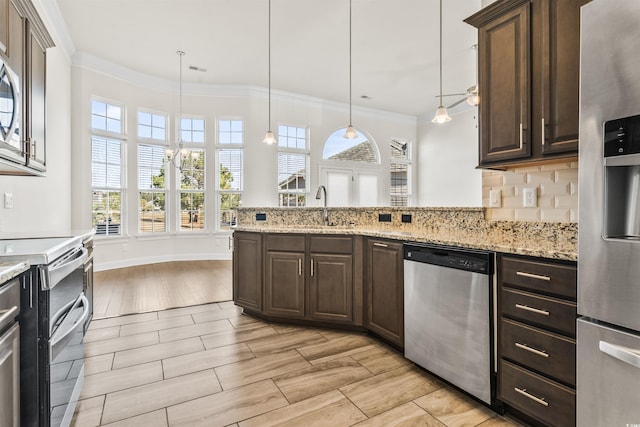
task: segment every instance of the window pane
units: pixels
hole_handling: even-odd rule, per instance
[[[138,138],[149,138],[161,141],[166,141],[166,119],[165,115],[145,112],[138,112]]]
[[[183,231],[203,230],[205,225],[205,217],[204,213],[205,199],[205,192],[182,192],[180,195],[180,229]]]
[[[141,192],[139,202],[140,209],[139,212],[139,230],[141,233],[152,232],[162,232],[166,231],[166,209],[165,211],[166,196],[164,192]]]
[[[237,225],[237,208],[239,207],[241,199],[241,193],[224,193],[220,195],[220,222],[219,224],[220,230],[229,230],[233,226]]]
[[[151,117],[152,117],[150,113],[143,112],[139,112],[138,122],[141,125],[151,126],[152,120],[151,122]]]
[[[222,190],[242,190],[243,154],[242,149],[227,149],[223,150],[219,150],[219,159],[220,163],[219,176],[219,188]]]
[[[396,159],[408,159],[409,148],[409,144],[410,143],[395,139],[391,139],[390,142],[390,152],[391,158]]]
[[[97,235],[117,235],[121,233],[120,227],[121,197],[121,192],[103,191],[93,191],[92,200],[92,223]]]
[[[373,163],[379,163],[377,152],[373,143],[365,136],[360,132],[356,130],[358,137],[354,139],[345,139],[343,136],[346,130],[344,128],[335,132],[329,137],[325,143],[323,151],[323,159],[332,160]]]
[[[218,144],[243,144],[242,124],[242,120],[219,120]]]
[[[121,176],[121,143],[120,141],[97,137],[92,137],[92,187],[102,187],[119,188],[121,185],[120,174]]]
[[[101,130],[118,133],[122,133],[122,107],[95,100],[92,100],[91,109],[91,117],[92,129]]]
[[[180,127],[179,131],[181,140],[184,142],[193,143],[204,143],[204,120],[202,119],[184,118],[180,120]]]
[[[92,100],[91,110],[93,114],[101,116],[106,117],[106,103],[100,101]]]
[[[278,182],[279,190],[297,190],[304,191],[306,188],[306,155],[292,154],[278,153]]]
[[[184,162],[183,170],[180,176],[180,189],[205,189],[205,154],[203,150],[191,150],[186,155]]]
[[[154,189],[165,188],[165,178],[164,147],[156,145],[143,144],[139,144],[138,149],[138,188],[142,190],[147,189]]]

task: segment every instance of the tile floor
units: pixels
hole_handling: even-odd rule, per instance
[[[374,339],[362,334],[267,323],[242,314],[231,302],[225,302],[95,320],[85,338],[85,384],[72,426],[234,426],[238,427],[263,426],[456,426],[504,427],[517,425],[451,388],[417,368],[398,353]]]

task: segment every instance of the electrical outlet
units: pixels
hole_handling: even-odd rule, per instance
[[[500,208],[501,206],[501,190],[497,189],[499,190],[490,190],[489,205],[490,208]]]
[[[14,207],[13,194],[11,193],[4,193],[4,205],[5,209],[11,209]]]
[[[523,207],[537,207],[537,189],[535,188],[523,188]]]

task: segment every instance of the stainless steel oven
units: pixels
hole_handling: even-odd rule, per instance
[[[83,383],[84,366],[83,359],[83,348],[84,324],[89,314],[89,303],[83,292],[84,264],[88,256],[80,238],[52,238],[48,239],[22,239],[1,241],[3,256],[15,259],[27,259],[32,266],[21,287],[20,342],[21,390],[21,425],[30,427],[69,426]]]

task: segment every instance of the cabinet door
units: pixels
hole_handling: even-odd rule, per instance
[[[530,109],[530,3],[524,3],[479,28],[479,84],[482,100],[479,106],[480,126],[480,164],[484,165],[493,162],[527,157],[531,154],[530,131],[529,121]]]
[[[365,326],[373,332],[401,347],[404,346],[404,312],[403,251],[402,243],[391,242],[383,240],[369,239],[367,243],[366,309],[365,316]]]
[[[46,154],[45,131],[46,124],[45,107],[45,75],[46,61],[45,50],[43,49],[33,33],[29,31],[28,49],[27,53],[30,60],[28,72],[28,99],[28,113],[27,120],[28,126],[29,158],[28,166],[35,169],[42,171],[46,170]]]
[[[533,94],[534,103],[541,102],[541,116],[534,119],[540,127],[540,135],[543,155],[556,153],[571,152],[577,154],[578,146],[580,35],[580,7],[591,0],[539,0],[540,5],[536,5],[535,13],[540,15],[539,24],[542,28],[537,32],[541,46],[540,52],[541,78],[541,90]]]
[[[310,287],[309,292],[310,314],[313,319],[349,322],[353,322],[353,255],[325,254],[311,254],[310,262]]]
[[[233,260],[233,298],[235,303],[240,306],[257,310],[262,310],[262,235],[257,233],[247,233],[235,232],[234,237]]]
[[[302,252],[292,252],[266,251],[265,297],[264,306],[264,313],[269,315],[284,316],[292,318],[300,318],[305,316],[305,283],[304,276],[305,272],[304,265],[305,254]]]

